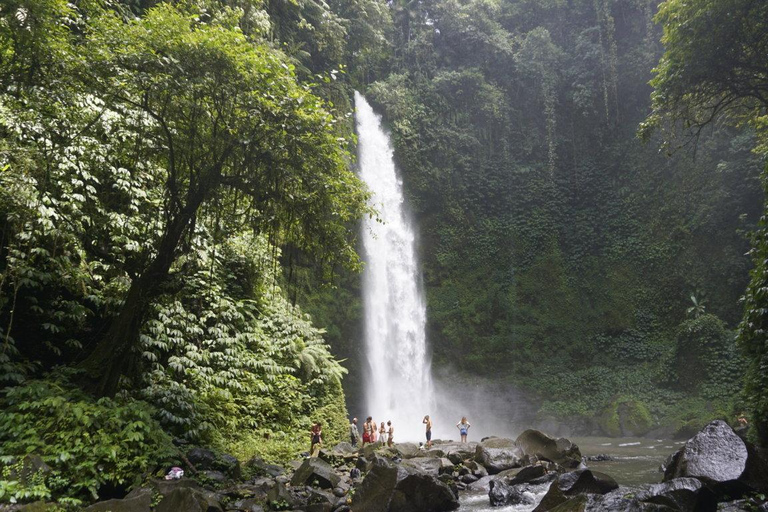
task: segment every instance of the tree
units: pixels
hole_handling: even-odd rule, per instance
[[[137,373],[136,347],[139,333],[153,300],[166,292],[173,262],[191,245],[184,241],[195,236],[198,219],[204,214],[217,216],[220,229],[241,225],[268,236],[273,246],[289,243],[317,257],[329,271],[337,264],[356,266],[357,260],[347,223],[366,210],[364,188],[348,168],[346,144],[323,102],[298,83],[283,54],[251,42],[238,30],[239,11],[225,9],[203,16],[165,4],[149,9],[143,18],[126,20],[113,11],[94,9],[82,36],[65,50],[68,67],[58,77],[61,92],[35,104],[45,122],[42,135],[50,151],[40,157],[56,159],[80,139],[89,138],[110,145],[116,137],[125,142],[118,153],[96,159],[78,158],[76,167],[98,173],[105,165],[133,177],[151,168],[160,192],[144,214],[155,221],[126,270],[130,283],[114,318],[86,350],[82,365],[94,379],[98,394],[114,394],[122,375]],[[92,120],[60,139],[69,121],[60,105],[74,102],[80,96],[101,107]],[[107,190],[97,190],[91,199],[106,210],[118,208],[121,203]],[[85,224],[73,223],[72,229],[80,239],[100,229],[92,220]],[[55,183],[47,192],[61,201],[71,200]]]
[[[652,95],[653,111],[640,129],[641,136],[648,138],[655,128],[665,127],[666,143],[671,141],[676,128],[682,128],[696,139],[706,127],[718,121],[739,125],[749,124],[756,130],[758,141],[757,151],[765,153],[768,148],[768,65],[764,59],[768,49],[768,3],[760,0],[668,0],[661,5],[656,19],[664,26],[663,42],[666,48],[652,81],[654,91]],[[738,341],[748,359],[745,389],[759,441],[768,443],[768,263],[768,223],[765,216],[753,238],[751,281],[745,294],[743,320],[739,327]],[[764,187],[768,184],[765,170],[762,177]]]

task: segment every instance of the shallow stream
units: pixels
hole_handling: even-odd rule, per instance
[[[611,438],[589,437],[587,438],[568,438],[578,445],[584,457],[607,455],[611,460],[586,462],[590,468],[612,476],[620,485],[631,486],[661,482],[662,475],[658,468],[669,455],[675,452],[684,442],[636,438]],[[524,505],[494,508],[490,507],[488,496],[485,492],[473,493],[469,492],[460,495],[461,511],[492,512],[528,512],[534,509],[546,492],[547,486],[534,489],[532,494],[537,503],[533,505]]]

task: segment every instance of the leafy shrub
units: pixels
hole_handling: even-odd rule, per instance
[[[170,438],[152,418],[152,411],[146,403],[128,399],[93,399],[67,383],[61,376],[47,380],[33,380],[7,390],[0,408],[0,460],[7,468],[30,454],[37,454],[52,470],[44,479],[34,480],[34,492],[17,479],[11,481],[12,471],[4,470],[0,496],[0,500],[51,497],[65,503],[75,503],[98,498],[101,487],[127,488],[162,463],[173,458],[176,452]]]

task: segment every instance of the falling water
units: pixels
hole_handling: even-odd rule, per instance
[[[381,125],[381,117],[376,114],[362,95],[356,92],[355,97],[360,176],[372,192],[372,204],[377,209],[381,223],[374,219],[365,219],[363,236],[365,253],[364,289],[366,352],[369,365],[366,383],[367,414],[371,414],[376,422],[391,420],[395,429],[395,439],[401,441],[423,439],[424,426],[420,423],[425,414],[431,414],[434,407],[434,393],[426,347],[425,332],[426,307],[419,285],[419,269],[416,257],[414,230],[405,212],[402,184],[397,175],[389,138]]]

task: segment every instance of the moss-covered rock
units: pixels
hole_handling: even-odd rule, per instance
[[[599,425],[602,431],[607,435],[613,437],[630,436],[641,436],[645,434],[654,427],[654,421],[648,408],[644,403],[634,399],[620,398],[611,403],[604,411],[599,420]]]

